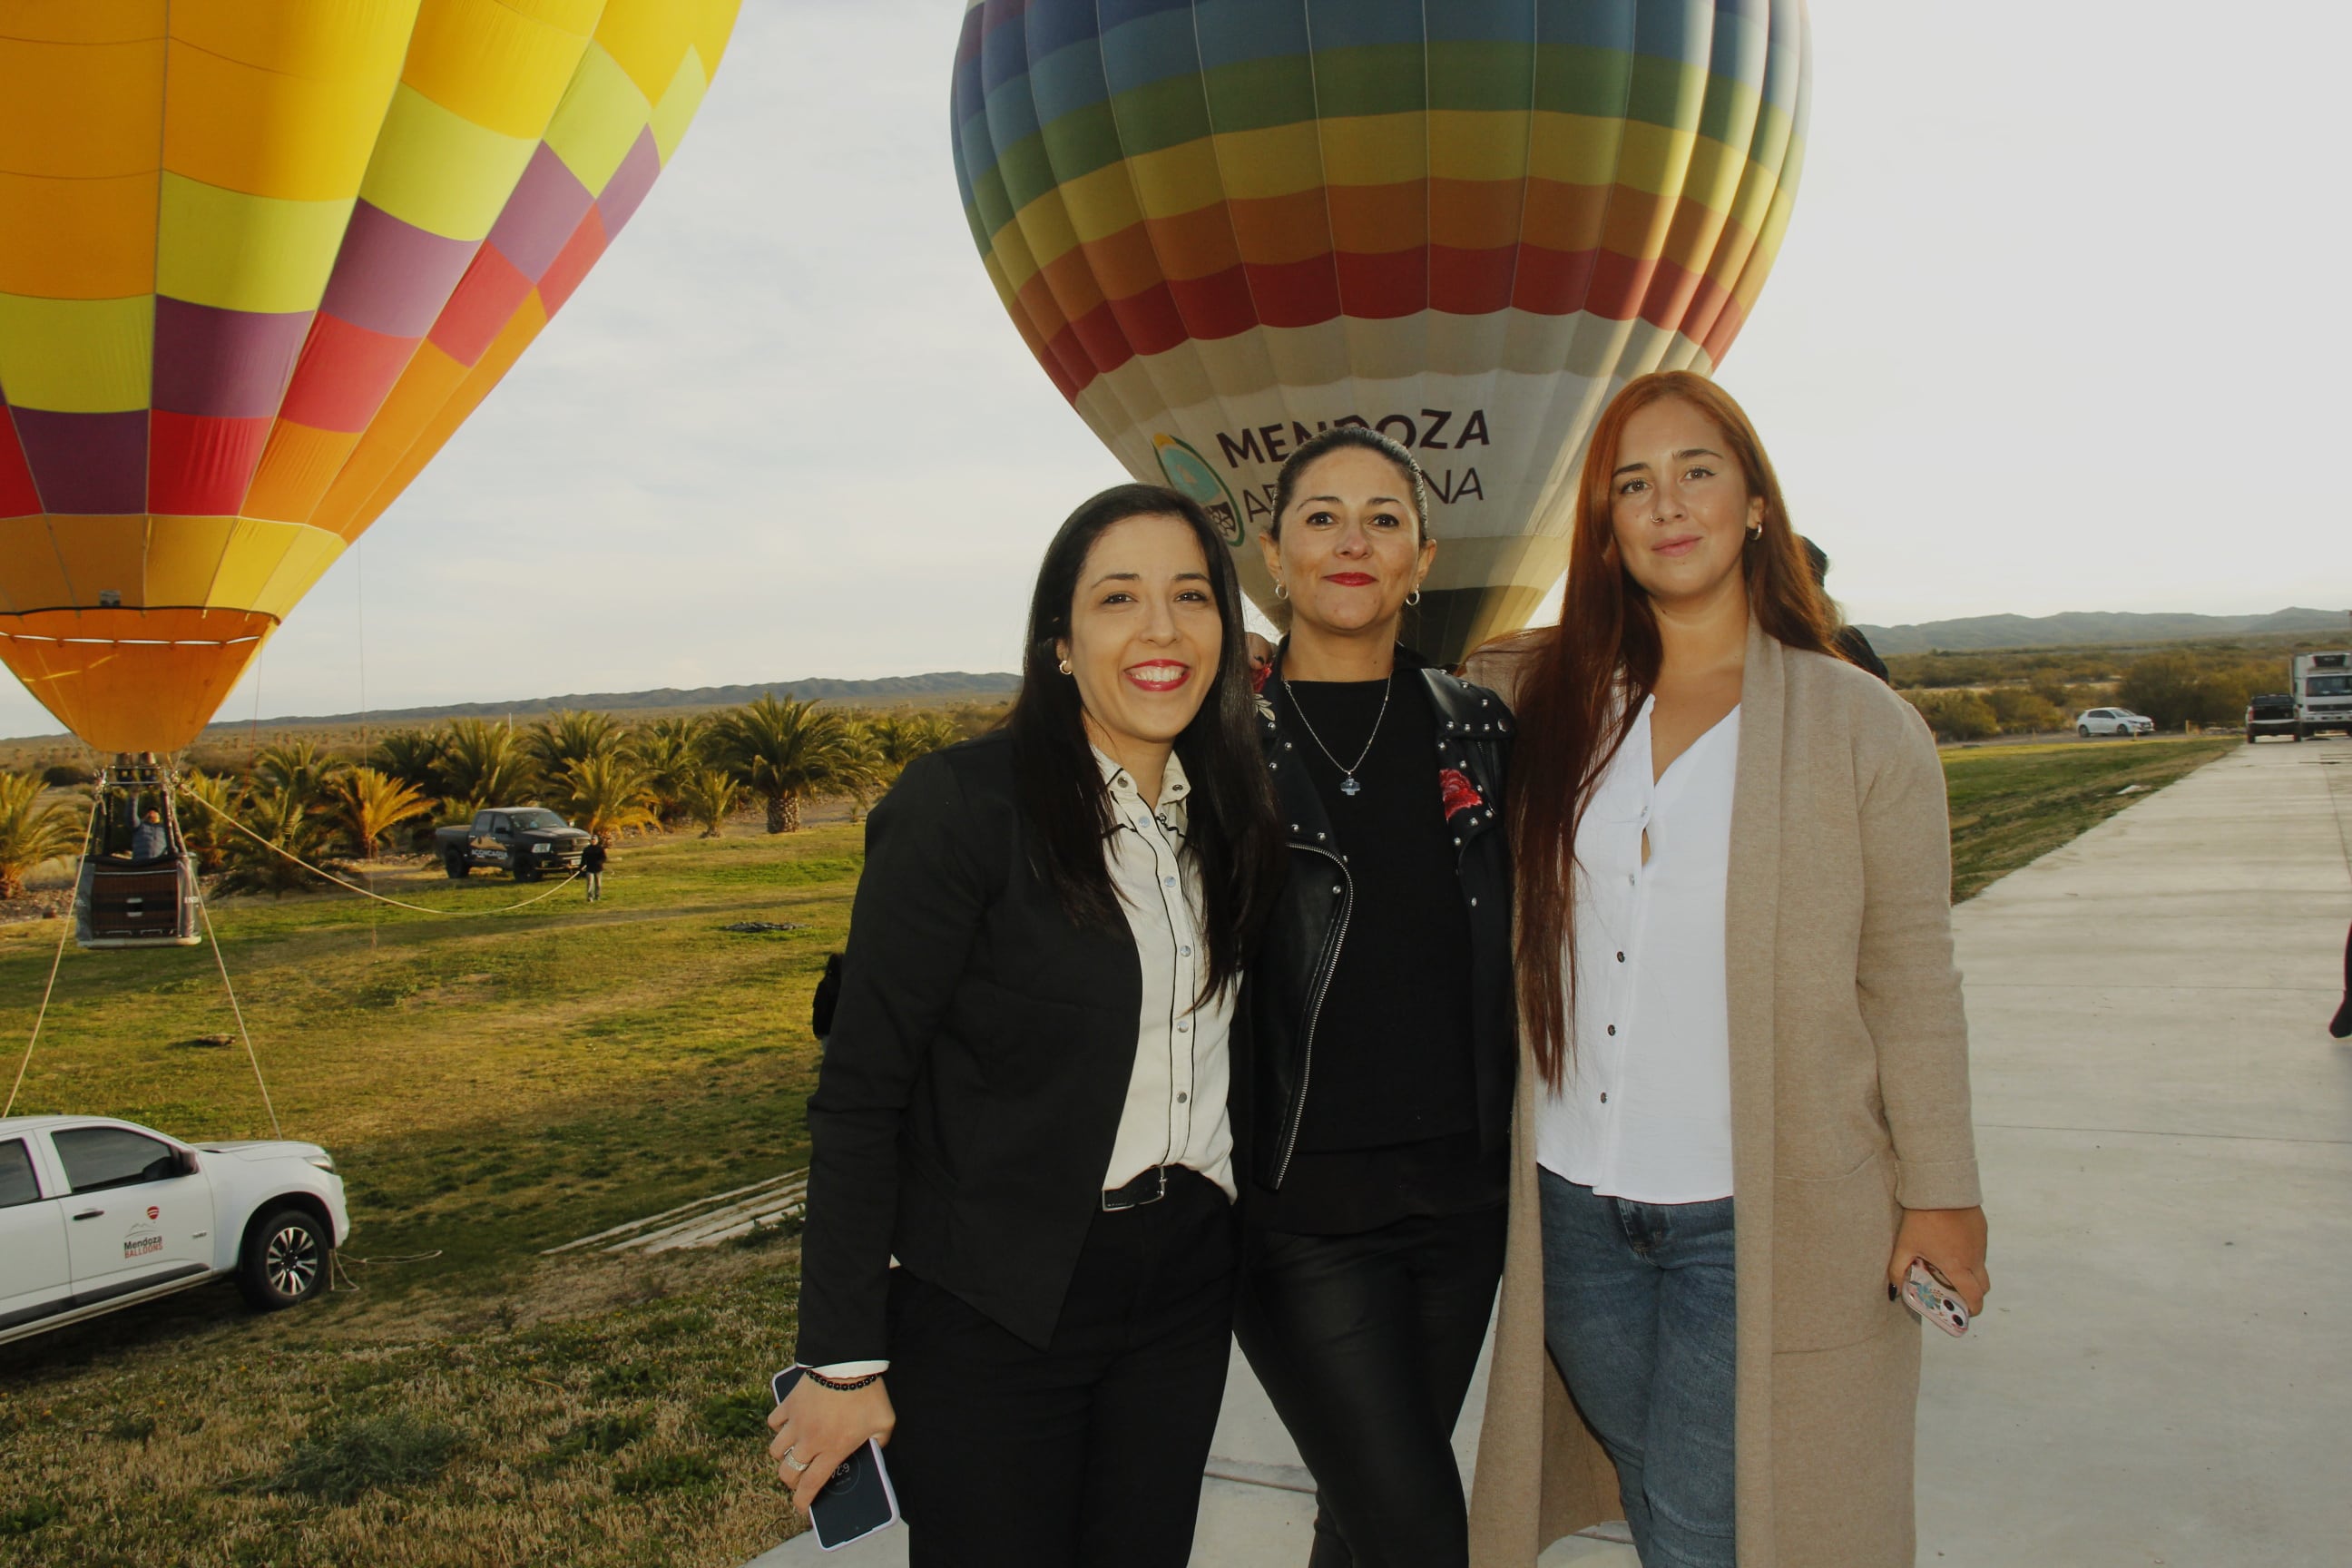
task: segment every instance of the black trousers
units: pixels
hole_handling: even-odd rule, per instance
[[[890,1367],[886,1380],[898,1422],[885,1454],[908,1527],[912,1568],[1184,1568],[1190,1555],[1202,1479],[1229,1363],[1237,1245],[1234,1213],[1223,1191],[1205,1178],[1181,1171],[1159,1203],[1096,1215],[1051,1344],[1039,1351],[940,1288],[895,1269],[889,1296]]]
[[[1240,1343],[1317,1481],[1318,1511],[1309,1568],[1461,1568],[1467,1561],[1465,1506],[1451,1439],[1486,1331],[1504,1257],[1506,1213],[1500,1205],[1465,1215],[1412,1218],[1359,1235],[1315,1236],[1252,1231],[1244,1245],[1244,1279],[1236,1324]]]

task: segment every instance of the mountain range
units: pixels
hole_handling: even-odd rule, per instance
[[[1995,649],[2126,643],[2137,644],[2270,633],[2345,632],[2352,642],[2352,621],[2346,611],[2291,607],[2261,616],[2212,616],[2181,613],[2070,612],[2035,617],[2009,615],[1985,616],[1890,626],[1856,624],[1880,655],[1936,651],[1973,652]]]

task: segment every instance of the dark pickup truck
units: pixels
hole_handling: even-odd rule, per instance
[[[436,830],[435,840],[449,879],[464,879],[475,867],[501,868],[510,871],[517,880],[534,880],[551,870],[566,874],[578,871],[590,835],[565,823],[557,813],[541,807],[488,809],[478,812],[470,826],[445,826]]]
[[[2263,694],[2251,697],[2245,714],[2245,738],[2250,744],[2262,735],[2281,735],[2301,740],[2294,697],[2289,694]]]

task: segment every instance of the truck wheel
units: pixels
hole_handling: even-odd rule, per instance
[[[323,1227],[314,1215],[302,1208],[289,1206],[269,1211],[248,1230],[243,1250],[238,1278],[239,1289],[249,1306],[258,1310],[275,1310],[294,1305],[320,1292],[327,1284],[331,1247]]]
[[[445,853],[445,869],[449,879],[463,879],[468,876],[471,868],[470,864],[463,852],[453,850]]]
[[[2293,733],[2293,739],[2299,743],[2305,739],[2305,731],[2301,725],[2297,725]]]
[[[514,879],[518,882],[533,882],[539,879],[539,874],[536,868],[518,857],[512,863],[511,868]]]

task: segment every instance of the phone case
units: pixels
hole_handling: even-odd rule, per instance
[[[892,1483],[878,1444],[870,1440],[862,1449],[842,1463],[819,1492],[811,1509],[812,1528],[822,1549],[833,1551],[900,1521],[900,1515]],[[796,1366],[776,1373],[771,1387],[779,1405],[802,1373]]]
[[[1958,1337],[1967,1333],[1970,1321],[1969,1311],[1948,1281],[1934,1266],[1916,1257],[1909,1266],[1900,1297],[1913,1311],[1950,1336]]]

